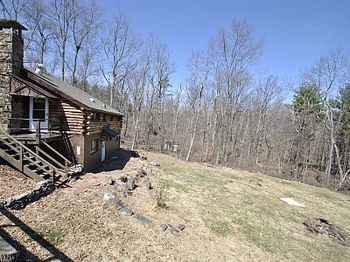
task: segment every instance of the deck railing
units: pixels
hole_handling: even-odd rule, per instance
[[[20,158],[19,160],[21,165],[21,172],[23,172],[23,160],[26,160],[35,165],[39,167],[36,161],[40,160],[43,163],[49,167],[49,170],[44,171],[49,172],[53,183],[55,182],[56,168],[55,166],[48,162],[30,149],[26,146],[4,131],[0,128],[0,134],[13,142],[13,144],[9,143],[8,143],[3,139],[2,138],[2,142],[6,144],[8,146],[14,151],[19,154]]]
[[[10,128],[9,126],[10,133],[16,131],[25,133],[30,132],[35,132],[36,137],[35,139],[37,144],[45,147],[49,152],[42,149],[38,146],[36,148],[36,154],[40,155],[46,159],[59,168],[63,169],[66,175],[68,175],[68,170],[72,163],[65,157],[52,147],[42,139],[42,133],[47,133],[51,136],[54,131],[61,133],[65,131],[62,119],[58,119],[58,124],[54,125],[52,123],[49,119],[40,119],[18,118],[10,118]],[[20,128],[12,126],[12,121],[17,121],[28,122],[28,127],[20,127]],[[33,121],[35,124],[35,131],[30,127],[30,121]],[[47,120],[48,125],[46,126],[41,123],[46,122]]]

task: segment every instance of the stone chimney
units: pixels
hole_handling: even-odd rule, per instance
[[[9,122],[9,118],[11,117],[11,107],[10,84],[10,80],[9,75],[14,74],[19,75],[23,66],[23,43],[22,30],[27,30],[25,27],[16,21],[12,20],[0,20],[0,128],[7,130]]]

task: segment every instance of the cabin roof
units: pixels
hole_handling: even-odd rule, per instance
[[[114,108],[104,103],[98,99],[87,93],[75,86],[67,83],[54,77],[47,74],[41,73],[35,73],[35,71],[31,69],[26,68],[26,71],[33,75],[43,82],[48,84],[52,87],[52,91],[59,95],[64,94],[66,99],[71,101],[76,102],[86,107],[86,109],[90,109],[93,111],[101,112],[114,115],[123,116],[123,114]],[[34,81],[34,79],[30,79]]]
[[[0,28],[10,28],[23,30],[27,30],[27,28],[22,25],[18,22],[14,20],[12,20],[0,19]]]

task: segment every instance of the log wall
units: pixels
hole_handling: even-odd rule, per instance
[[[115,116],[101,113],[97,113],[96,117],[95,119],[91,113],[89,117],[88,116],[87,127],[86,126],[87,130],[90,134],[93,134],[101,132],[102,128],[105,127],[109,126],[113,129],[117,131],[120,131],[122,127],[122,118],[119,116]]]
[[[75,134],[87,134],[87,135],[99,133],[101,132],[103,127],[109,126],[115,130],[120,131],[122,127],[122,119],[120,116],[116,116],[108,114],[100,113],[93,113],[90,111],[84,111],[70,104],[69,101],[63,99],[59,100],[55,99],[50,99],[50,109],[49,107],[50,123],[54,126],[60,126],[60,119],[63,119],[63,130]]]
[[[54,99],[49,99],[49,120],[52,128],[59,127],[62,122],[62,127],[64,131],[75,134],[83,134],[86,129],[86,113],[78,108],[77,108],[70,104],[67,100],[61,99],[62,100]]]

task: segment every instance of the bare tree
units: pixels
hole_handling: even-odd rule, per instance
[[[77,0],[51,0],[50,5],[50,9],[48,13],[53,23],[53,29],[54,41],[59,51],[58,52],[60,56],[61,60],[61,79],[65,80],[67,61],[67,54],[68,42],[71,36],[71,27],[74,20],[78,12],[74,10],[77,6]]]
[[[191,123],[190,134],[191,132],[189,149],[186,158],[187,162],[190,158],[191,154],[199,123],[199,119],[202,107],[203,100],[204,96],[205,88],[207,88],[210,69],[209,65],[209,61],[204,52],[198,52],[193,54],[189,62],[188,67],[191,74],[188,80],[187,87],[186,91],[190,108]]]
[[[76,84],[77,80],[78,60],[82,48],[88,48],[88,41],[91,42],[95,40],[93,38],[97,36],[99,27],[98,18],[100,14],[98,7],[93,3],[88,3],[88,5],[83,5],[78,2],[74,2],[75,6],[73,8],[73,19],[71,25],[74,55],[73,56],[73,64],[70,68],[72,73],[71,78],[72,83]],[[87,53],[84,54],[87,55]]]
[[[122,108],[124,107],[123,99],[123,95],[127,76],[129,75],[136,65],[135,57],[137,53],[139,40],[131,28],[130,23],[121,15],[119,15],[114,18],[113,22],[103,37],[104,38],[103,45],[103,50],[105,55],[104,60],[100,67],[103,76],[108,86],[110,94],[109,102],[110,106],[116,105]]]
[[[5,19],[9,19],[18,20],[23,14],[25,10],[29,5],[29,2],[25,0],[0,0],[0,5],[2,14]]]
[[[33,53],[34,57],[35,57],[32,62],[35,62],[43,64],[45,63],[45,56],[48,55],[48,51],[50,42],[53,36],[52,29],[53,31],[53,26],[52,22],[48,16],[48,7],[44,1],[40,0],[33,0],[31,4],[26,8],[24,14],[26,21],[30,29],[30,35],[27,39],[27,43],[29,51]]]

